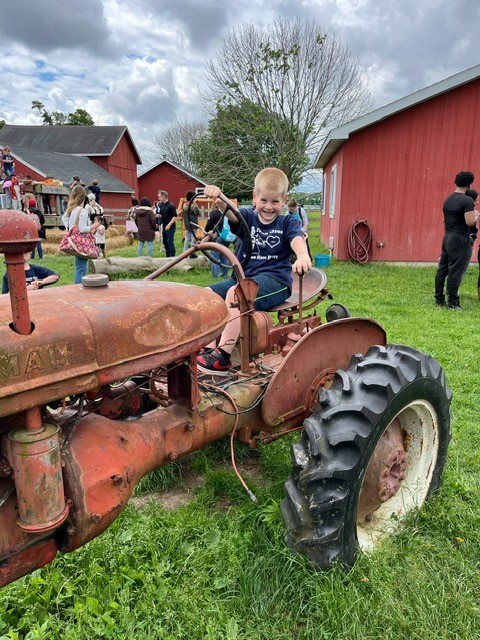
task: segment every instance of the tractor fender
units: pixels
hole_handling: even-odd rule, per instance
[[[262,416],[265,423],[272,427],[276,427],[280,424],[301,414],[306,417],[312,413],[316,407],[319,388],[330,385],[334,372],[338,369],[347,369],[352,356],[356,354],[365,355],[369,348],[374,345],[386,346],[386,333],[379,324],[369,318],[347,318],[323,324],[305,334],[289,352],[277,369],[271,380],[262,402]]]

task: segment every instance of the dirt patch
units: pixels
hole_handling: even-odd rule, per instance
[[[180,487],[173,487],[167,490],[159,492],[150,492],[139,496],[135,496],[130,499],[130,503],[137,509],[142,509],[151,501],[155,501],[168,511],[175,510],[185,505],[193,499],[195,490],[202,486],[204,480],[202,475],[186,474],[182,479]],[[237,464],[237,468],[242,476],[248,484],[249,480],[260,486],[267,486],[272,483],[267,480],[263,473],[259,462],[254,460],[250,460]],[[228,469],[232,469],[231,463],[229,462],[222,466]],[[225,501],[224,508],[226,509],[231,505]]]
[[[194,490],[203,484],[203,477],[199,475],[190,475],[184,478],[180,487],[173,487],[167,490],[160,492],[152,492],[130,498],[130,503],[138,509],[144,508],[150,501],[154,501],[160,503],[162,507],[168,510],[174,510],[183,506],[193,499]]]

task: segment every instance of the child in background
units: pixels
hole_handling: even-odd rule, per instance
[[[100,223],[96,230],[95,234],[95,238],[96,242],[99,252],[99,258],[106,258],[106,231],[108,224],[104,216],[102,215],[96,215],[94,221]]]
[[[300,275],[311,269],[312,264],[302,232],[300,222],[292,216],[281,216],[282,208],[286,201],[288,189],[288,178],[281,170],[274,168],[265,168],[256,176],[253,194],[254,207],[240,210],[250,230],[252,241],[252,256],[244,268],[245,276],[254,279],[259,285],[255,306],[255,310],[267,310],[285,301],[290,295],[293,282],[292,270]],[[234,292],[237,282],[233,277],[225,281],[213,284],[210,288],[225,299],[229,312],[229,320],[221,336],[218,349],[213,342],[205,352],[197,357],[197,365],[200,370],[214,375],[227,375],[232,363],[230,357],[240,333],[240,313],[238,308],[231,305],[235,302]],[[236,216],[227,210],[227,216],[232,232],[242,239],[243,243],[238,257],[240,261],[245,257],[247,244],[243,227],[238,224]],[[216,185],[205,186],[205,196],[224,200],[235,210],[235,204],[226,198]],[[297,255],[294,265],[289,262],[292,251]]]
[[[42,266],[29,263],[30,253],[24,253],[24,263],[26,282],[28,291],[40,289],[46,286],[53,284],[58,281],[60,276],[52,270]],[[9,288],[8,276],[6,272],[3,277],[2,294],[9,293]]]

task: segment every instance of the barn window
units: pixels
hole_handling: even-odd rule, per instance
[[[335,211],[336,189],[336,180],[337,168],[336,164],[331,167],[330,182],[329,205],[329,214],[330,218],[335,218]]]

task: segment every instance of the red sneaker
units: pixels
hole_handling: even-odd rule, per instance
[[[209,353],[205,352],[197,357],[197,367],[201,372],[217,375],[227,375],[229,370],[232,365],[230,360],[217,349],[215,349]]]

